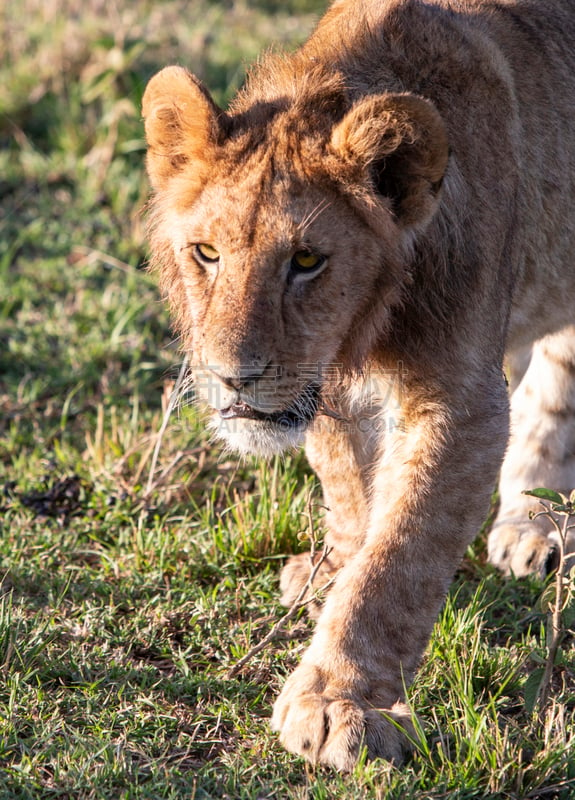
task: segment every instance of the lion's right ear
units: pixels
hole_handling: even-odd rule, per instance
[[[209,160],[209,154],[223,134],[224,112],[215,104],[207,90],[197,78],[182,67],[171,66],[163,69],[150,79],[144,94],[142,108],[148,146],[147,169],[152,186],[157,190],[165,187],[166,183],[188,163],[195,161],[202,162]]]
[[[376,195],[386,198],[398,223],[405,228],[425,225],[436,209],[439,192],[448,161],[449,150],[446,130],[442,119],[435,107],[424,98],[409,93],[391,94],[367,97],[357,102],[332,132],[331,144],[340,161],[360,170],[360,183],[367,177]]]

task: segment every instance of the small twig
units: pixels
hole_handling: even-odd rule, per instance
[[[308,583],[307,585],[308,589],[313,592],[310,597],[301,600],[299,604],[299,608],[302,608],[311,603],[317,601],[318,597],[325,593],[333,584],[336,581],[337,573],[315,590]],[[320,558],[322,561],[330,555],[332,548],[327,548],[324,556],[323,549]]]
[[[554,527],[559,543],[559,560],[555,577],[554,587],[549,586],[548,589],[554,589],[554,601],[546,601],[547,589],[542,596],[543,605],[548,602],[546,633],[546,654],[545,665],[541,679],[539,679],[533,707],[538,709],[539,722],[543,722],[545,715],[548,719],[551,712],[548,707],[549,697],[552,686],[553,672],[560,646],[565,634],[565,630],[563,614],[571,596],[572,586],[567,576],[569,560],[567,551],[568,543],[568,533],[574,527],[570,523],[575,514],[575,489],[568,495],[543,487],[523,491],[526,495],[537,498],[543,510],[538,512],[530,512],[530,519],[535,519],[542,516],[546,517]]]
[[[144,497],[148,497],[154,487],[154,477],[164,434],[167,428],[171,414],[178,401],[180,390],[188,371],[189,357],[186,353],[183,359],[177,379],[169,398],[168,405],[164,414],[161,426],[158,432],[154,450]]]
[[[561,527],[557,521],[549,511],[548,516],[552,521],[558,533],[559,543],[559,562],[555,578],[555,595],[551,617],[551,641],[548,647],[548,652],[544,671],[538,691],[536,701],[541,712],[546,708],[551,684],[553,670],[559,648],[565,632],[562,617],[564,602],[564,587],[567,564],[566,553],[566,545],[568,525],[570,517],[566,514]]]
[[[275,624],[264,638],[257,643],[239,660],[230,668],[227,674],[228,678],[232,678],[256,655],[268,646],[277,636],[280,631],[296,614],[304,605],[314,599],[314,596],[305,601],[304,598],[308,591],[313,591],[313,581],[323,563],[328,557],[332,549],[331,547],[324,546],[317,562],[313,567],[307,581],[302,587],[289,609]],[[333,578],[326,583],[325,587],[321,587],[319,591],[322,591],[333,582]]]
[[[335,575],[318,589],[314,590],[313,583],[323,563],[329,556],[333,548],[325,544],[316,562],[317,548],[317,539],[314,527],[312,501],[310,496],[307,509],[308,525],[307,535],[311,544],[309,556],[310,564],[310,573],[306,582],[301,588],[288,610],[275,624],[264,638],[257,643],[239,660],[229,669],[227,674],[229,678],[233,677],[256,655],[268,646],[271,642],[277,638],[282,629],[297,613],[303,607],[316,599],[316,595],[328,589],[335,579]],[[308,591],[311,596],[305,600]]]

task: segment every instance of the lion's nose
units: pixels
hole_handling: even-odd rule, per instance
[[[229,365],[225,366],[213,365],[208,365],[209,371],[218,378],[218,380],[228,388],[239,392],[250,384],[256,382],[265,372],[267,365],[260,366],[254,363],[250,365],[241,365],[234,369],[230,369]]]

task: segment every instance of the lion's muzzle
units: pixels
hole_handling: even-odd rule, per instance
[[[242,401],[234,402],[226,408],[219,410],[220,417],[225,420],[238,419],[252,420],[267,423],[282,428],[304,426],[313,420],[319,408],[320,396],[320,390],[318,386],[310,383],[288,408],[272,412],[266,412],[248,404]]]

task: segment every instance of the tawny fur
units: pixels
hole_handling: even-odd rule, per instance
[[[234,449],[271,453],[304,440],[310,461],[320,477],[329,509],[327,542],[334,548],[320,578],[337,573],[310,646],[277,701],[272,722],[287,749],[345,771],[352,768],[364,743],[370,755],[400,760],[405,742],[380,709],[410,730],[403,692],[414,675],[453,573],[484,517],[507,444],[510,412],[502,367],[506,349],[518,374],[533,344],[533,355],[512,401],[511,444],[501,472],[501,510],[489,542],[490,557],[504,572],[546,571],[554,557],[548,530],[529,527],[524,489],[546,484],[569,490],[575,481],[575,323],[573,305],[575,226],[571,221],[575,192],[575,6],[567,0],[365,0],[337,0],[307,43],[294,54],[267,56],[254,71],[226,113],[215,106],[204,86],[180,67],[167,68],[150,81],[144,98],[149,172],[154,191],[150,229],[152,256],[185,348],[193,355],[198,393],[213,409],[213,426]],[[281,583],[286,601],[295,596],[307,578],[301,557],[287,564]],[[299,269],[294,259],[300,253],[316,255],[317,268]],[[196,245],[209,244],[216,258],[206,260]]]

